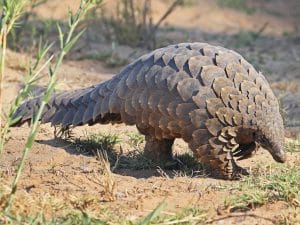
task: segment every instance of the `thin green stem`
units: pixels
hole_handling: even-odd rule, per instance
[[[9,196],[9,198],[4,208],[4,212],[7,213],[8,213],[11,207],[12,201],[13,203],[14,196],[17,190],[17,186],[22,170],[23,167],[27,157],[27,155],[32,146],[34,142],[35,137],[39,123],[35,121],[32,126],[31,130],[26,143],[25,148],[23,151],[22,157],[20,162],[18,166],[16,175],[12,184],[12,190]],[[45,98],[42,102],[40,107],[36,116],[36,118],[40,118],[46,103]]]
[[[24,99],[28,94],[30,90],[30,86],[36,81],[43,70],[48,66],[50,62],[53,58],[53,54],[38,70],[37,67],[39,66],[41,58],[36,60],[35,64],[32,70],[30,68],[29,73],[29,74],[26,82],[24,88],[22,88],[13,102],[10,107],[9,114],[6,122],[2,130],[0,144],[0,160],[2,155],[3,154],[1,154],[5,144],[8,134],[9,128],[13,121],[13,116],[15,113],[17,108]],[[46,54],[51,46],[50,44],[47,48],[46,46],[43,51],[44,55]],[[32,73],[31,75],[31,71],[33,71]]]
[[[5,138],[7,134],[8,129],[5,129],[5,125],[3,131],[2,129],[3,124],[2,126],[3,98],[3,87],[5,67],[6,52],[7,44],[7,36],[13,27],[16,21],[20,16],[27,2],[27,0],[3,0],[2,7],[2,15],[0,25],[1,29],[0,34],[0,43],[1,51],[0,58],[1,56],[0,65],[0,154],[2,153],[4,146],[5,142]]]
[[[1,37],[2,39],[1,59],[0,66],[0,131],[2,131],[2,113],[3,99],[2,101],[3,83],[4,71],[5,65],[6,47],[7,44],[6,39],[6,25],[3,29]],[[0,155],[1,153],[3,148],[1,144],[0,148]],[[2,136],[1,134],[0,139],[0,140],[2,144]]]
[[[7,214],[10,212],[11,206],[13,202],[19,180],[28,154],[33,144],[40,122],[39,122],[42,114],[45,107],[48,102],[51,95],[53,93],[57,78],[57,73],[60,66],[65,56],[73,45],[74,45],[76,41],[79,37],[82,32],[78,35],[74,37],[73,36],[74,31],[81,18],[94,3],[93,1],[81,0],[81,4],[74,17],[71,15],[70,21],[72,21],[69,26],[69,29],[66,41],[63,43],[63,36],[60,36],[60,42],[64,44],[61,49],[56,63],[53,70],[49,67],[50,80],[47,86],[46,92],[42,98],[41,104],[36,114],[33,116],[31,128],[22,156],[21,161],[17,169],[16,175],[12,184],[12,189],[4,208],[4,213]]]

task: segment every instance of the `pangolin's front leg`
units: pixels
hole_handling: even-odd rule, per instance
[[[237,129],[230,127],[225,127],[216,137],[211,137],[209,133],[206,129],[200,129],[193,132],[193,139],[189,142],[189,146],[192,150],[195,156],[202,164],[205,170],[211,175],[222,178],[229,179],[238,179],[243,175],[247,175],[249,174],[247,170],[237,165],[235,161],[234,156],[244,157],[252,152],[256,149],[253,145],[242,145],[238,144],[239,138],[237,135]]]
[[[233,157],[231,152],[223,152],[218,155],[219,156],[210,155],[202,156],[200,160],[203,164],[205,170],[211,175],[215,177],[223,178],[232,180],[233,179],[237,179],[241,178],[241,176],[245,175],[249,175],[249,173],[246,169],[241,167],[237,165]]]

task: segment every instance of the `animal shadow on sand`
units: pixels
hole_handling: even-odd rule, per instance
[[[152,160],[144,154],[142,148],[133,148],[129,152],[123,153],[120,146],[120,152],[102,143],[95,143],[88,140],[83,140],[75,139],[72,140],[59,138],[48,140],[37,140],[38,143],[52,146],[52,147],[64,149],[68,153],[74,155],[82,155],[90,157],[95,157],[99,161],[99,153],[104,152],[107,154],[107,158],[111,166],[112,172],[120,175],[131,176],[137,178],[147,178],[155,176],[160,177],[172,178],[180,176],[199,177],[206,177],[210,175],[203,169],[202,165],[193,158],[193,156],[187,153],[180,155],[176,155],[172,161],[162,162]]]

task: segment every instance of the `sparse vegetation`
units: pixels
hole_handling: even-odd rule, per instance
[[[145,140],[145,139],[144,135],[143,135],[139,133],[130,133],[129,135],[128,133],[129,142],[131,146],[137,148],[138,150],[141,146],[141,145]]]
[[[97,151],[107,151],[111,153],[114,149],[116,145],[117,144],[121,142],[121,140],[118,135],[114,134],[109,134],[97,133],[99,134],[95,134],[87,135],[84,139],[80,138],[74,138],[76,139],[70,141],[73,141],[75,146],[77,150],[85,154],[90,154],[97,155]]]
[[[237,185],[233,190],[232,196],[226,199],[225,203],[225,207],[229,208],[231,212],[232,211],[243,210],[247,210],[255,208],[261,206],[265,204],[274,202],[279,201],[284,201],[293,206],[300,207],[300,182],[299,184],[300,176],[300,166],[298,162],[298,164],[287,166],[280,166],[264,168],[258,168],[251,177],[246,177],[240,182]]]

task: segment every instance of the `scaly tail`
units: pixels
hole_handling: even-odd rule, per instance
[[[91,125],[97,123],[121,123],[121,118],[118,108],[115,107],[114,113],[110,113],[109,106],[109,101],[115,87],[118,82],[118,79],[113,79],[97,85],[78,90],[55,94],[51,98],[44,110],[41,117],[41,123],[47,123],[49,122],[53,125],[62,125],[64,128],[71,125],[76,126],[87,124]],[[12,126],[19,126],[26,122],[30,123],[33,116],[40,106],[42,97],[41,96],[27,101],[20,106],[15,113],[14,118],[21,118]]]

